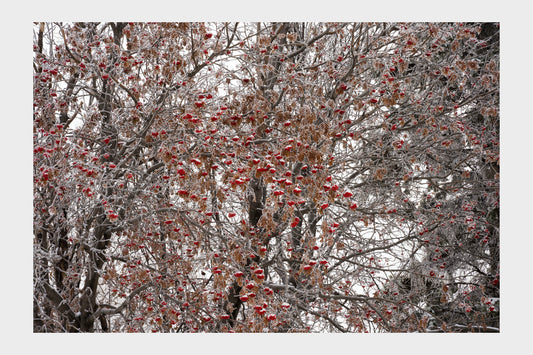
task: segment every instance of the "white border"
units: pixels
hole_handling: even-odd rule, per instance
[[[328,354],[332,353],[425,354],[464,353],[495,354],[531,346],[527,343],[531,327],[530,273],[525,272],[530,264],[532,232],[528,225],[532,208],[530,180],[531,150],[531,82],[532,60],[529,19],[530,10],[524,1],[373,1],[358,2],[350,1],[201,1],[121,1],[65,1],[34,1],[4,4],[1,24],[3,40],[0,70],[2,80],[2,136],[2,190],[3,194],[1,246],[3,250],[2,267],[0,327],[3,348],[23,354],[28,352],[42,354],[113,352],[142,354],[157,352],[205,354],[236,353],[269,353]],[[33,334],[31,318],[32,272],[32,204],[31,75],[32,55],[31,51],[32,21],[60,21],[104,21],[118,20],[139,21],[409,21],[497,21],[501,23],[501,89],[502,187],[501,191],[502,221],[501,239],[502,251],[502,333],[446,335],[427,334],[347,335],[266,335],[196,334],[174,335],[91,335]]]

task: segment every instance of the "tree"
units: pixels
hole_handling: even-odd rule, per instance
[[[35,23],[34,29],[34,332],[336,332],[499,331],[499,26],[491,23]]]

